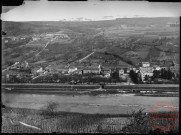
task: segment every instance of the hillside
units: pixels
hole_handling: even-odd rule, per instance
[[[4,38],[11,36],[15,36],[16,37],[25,35],[29,37],[25,39],[27,40],[13,42],[3,43],[3,55],[4,59],[3,64],[5,68],[8,64],[13,63],[16,61],[21,61],[26,60],[32,64],[41,61],[46,65],[51,64],[59,65],[60,64],[65,65],[73,63],[89,54],[94,51],[111,54],[112,55],[121,61],[128,63],[132,65],[135,65],[141,61],[149,61],[158,63],[164,61],[171,61],[173,60],[177,63],[179,63],[179,52],[180,45],[179,40],[179,27],[171,27],[169,24],[179,22],[179,18],[123,18],[121,19],[102,21],[74,22],[6,22],[2,22],[3,30],[7,33]],[[46,40],[38,41],[39,43],[32,42],[32,35],[34,34],[51,33],[55,32],[60,32],[69,36],[70,40],[60,40],[56,42],[50,42],[45,48]],[[35,55],[43,49],[44,49],[38,56]],[[98,64],[101,64],[101,61],[97,61]],[[105,59],[109,59],[109,57]]]

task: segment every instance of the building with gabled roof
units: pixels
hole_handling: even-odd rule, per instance
[[[146,79],[145,78],[146,75],[150,77],[153,76],[153,69],[154,68],[150,67],[150,63],[148,62],[142,62],[142,67],[139,68],[139,70],[141,77],[142,81]]]

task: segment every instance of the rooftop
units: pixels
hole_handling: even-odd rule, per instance
[[[153,72],[152,67],[140,67],[140,72],[145,72],[152,73]]]

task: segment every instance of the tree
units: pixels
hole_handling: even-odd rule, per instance
[[[145,81],[148,81],[149,77],[148,75],[145,75]]]
[[[149,129],[151,129],[149,125],[148,124],[146,115],[143,111],[143,109],[138,110],[136,113],[134,110],[131,114],[131,117],[129,117],[127,123],[128,121],[128,125],[123,128],[123,132],[135,133],[139,133],[144,134],[148,133]]]
[[[48,102],[46,108],[42,110],[42,114],[45,114],[48,115],[46,114],[50,115],[54,115],[55,112],[59,105],[57,102],[56,102],[50,101],[52,102]]]
[[[165,69],[161,69],[161,75],[160,76],[161,78],[171,80],[172,78],[173,76],[174,78],[174,72],[173,74],[169,68],[167,71]]]
[[[53,80],[58,80],[59,79],[59,75],[57,74],[53,74]]]
[[[116,71],[111,74],[111,76],[112,80],[116,82],[119,81],[119,73],[117,69]]]
[[[137,72],[136,74],[134,70],[130,70],[130,73],[129,74],[133,82],[137,84],[139,79],[139,76]]]
[[[170,68],[167,72],[167,79],[170,80],[172,79],[173,75],[171,71],[170,72]]]
[[[159,77],[164,78],[165,78],[165,69],[161,69],[161,76]]]
[[[160,76],[160,71],[158,70],[154,70],[153,73],[153,78],[159,78]]]

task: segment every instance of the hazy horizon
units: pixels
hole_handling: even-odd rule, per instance
[[[4,21],[24,22],[29,21],[94,21],[109,20],[113,20],[119,18],[145,18],[170,17],[180,17],[181,13],[181,3],[162,3],[156,2],[158,3],[152,3],[145,1],[98,1],[69,2],[61,1],[63,2],[57,2],[51,1],[53,2],[41,1],[25,1],[25,4],[21,6],[15,8],[11,10],[6,13],[2,13],[0,18]]]

